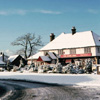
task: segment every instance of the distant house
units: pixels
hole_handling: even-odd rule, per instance
[[[14,55],[12,56],[11,56],[7,59],[9,60],[11,65],[19,66],[21,61],[25,66],[27,63],[27,61],[20,55]]]
[[[34,55],[29,57],[28,60],[27,64],[29,65],[33,63],[35,64],[35,66],[41,65],[39,64],[41,63],[36,60],[40,57],[38,56],[43,56],[44,54],[40,52],[39,52],[35,54]]]
[[[39,65],[42,63],[49,64],[55,64],[57,60],[57,55],[55,53],[51,52],[46,52],[44,56],[44,53],[39,52],[34,55],[28,58],[28,64],[31,65],[29,64],[33,63],[38,66]]]

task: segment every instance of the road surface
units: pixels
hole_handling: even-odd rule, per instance
[[[0,80],[0,100],[100,100],[100,87],[95,87],[91,86],[93,87],[79,86],[67,86],[52,84],[41,83],[33,82],[24,81],[6,80]]]

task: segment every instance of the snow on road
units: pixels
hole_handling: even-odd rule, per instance
[[[36,73],[26,73],[10,72],[0,72],[0,79],[12,79],[23,80],[34,81],[41,82],[50,83],[54,83],[68,85],[75,85],[90,86],[100,86],[100,75],[94,74],[52,74]]]

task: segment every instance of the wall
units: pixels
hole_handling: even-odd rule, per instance
[[[64,54],[70,54],[70,49],[65,49],[63,50]]]
[[[100,53],[98,53],[96,47],[91,47],[91,50],[92,56],[100,56]],[[84,48],[76,48],[76,54],[84,54]],[[63,49],[63,54],[70,54],[70,49]],[[47,52],[56,52],[54,53],[58,54],[58,50],[50,50]]]
[[[98,53],[98,47],[95,47],[96,52],[96,56],[100,56],[100,53]]]
[[[96,55],[100,56],[100,53],[96,53],[97,51],[96,52],[96,47],[91,47],[91,50],[92,56],[96,56]],[[84,54],[84,48],[76,48],[76,54]],[[63,50],[64,54],[70,54],[70,49],[65,49]]]
[[[28,65],[31,65],[32,61],[30,58],[27,62]]]
[[[91,50],[92,56],[96,56],[96,47],[91,47]]]
[[[76,50],[76,54],[84,54],[84,48],[77,48]]]

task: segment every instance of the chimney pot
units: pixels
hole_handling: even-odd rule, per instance
[[[51,33],[50,36],[50,42],[55,39],[55,37],[54,33]]]
[[[74,27],[72,27],[71,31],[72,29],[72,34],[73,36],[76,32],[76,28]]]

